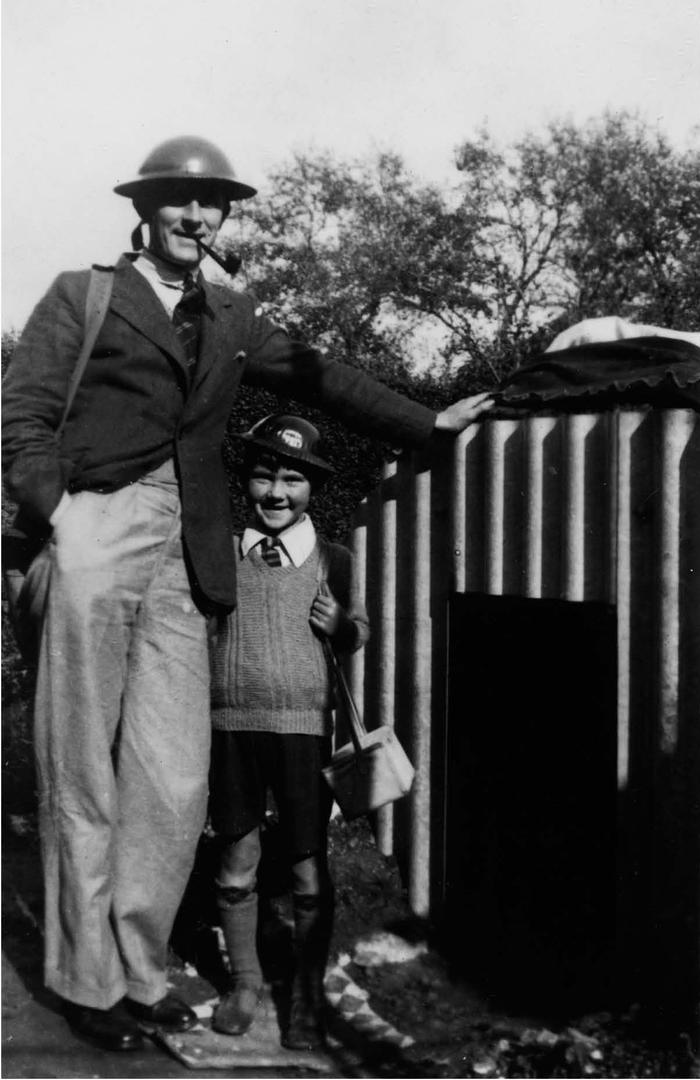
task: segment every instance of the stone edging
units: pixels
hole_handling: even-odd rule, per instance
[[[347,970],[352,962],[350,955],[340,954],[333,965],[329,967],[325,975],[324,986],[327,1001],[352,1028],[373,1043],[387,1045],[399,1050],[404,1050],[413,1045],[415,1041],[411,1036],[401,1033],[372,1010],[368,1002],[369,994],[353,981]]]

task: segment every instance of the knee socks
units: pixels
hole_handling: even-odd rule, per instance
[[[258,895],[256,889],[244,889],[228,886],[224,886],[217,882],[216,887],[219,916],[230,963],[232,987],[246,986],[259,990],[263,982],[257,947],[258,905]]]

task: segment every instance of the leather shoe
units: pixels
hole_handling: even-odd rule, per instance
[[[145,1005],[128,998],[124,999],[126,1007],[134,1018],[139,1021],[142,1026],[149,1028],[157,1028],[173,1032],[186,1031],[198,1023],[197,1015],[190,1007],[173,995],[168,994],[152,1005]]]
[[[281,1044],[288,1049],[300,1051],[322,1050],[326,1047],[325,1028],[323,1010],[314,1006],[300,997],[293,997],[288,1022],[281,1039]]]
[[[137,1025],[131,1019],[118,1005],[106,1010],[83,1006],[67,1001],[64,1005],[64,1014],[72,1030],[78,1035],[106,1050],[121,1051],[137,1050],[143,1048],[143,1036]]]
[[[216,1007],[212,1019],[212,1028],[218,1032],[234,1036],[245,1034],[252,1025],[255,1013],[261,1001],[261,989],[252,987],[242,986],[233,989],[224,996]]]

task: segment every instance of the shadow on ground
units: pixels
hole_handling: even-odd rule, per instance
[[[177,991],[199,1008],[203,1029],[180,1054],[175,1047],[149,1042],[142,1054],[108,1055],[75,1040],[61,1017],[57,999],[43,989],[41,973],[41,886],[35,817],[26,784],[10,788],[15,804],[6,802],[3,854],[3,1077],[184,1077],[195,1073],[203,1077],[239,1076],[476,1077],[699,1077],[698,1064],[681,1038],[673,1047],[653,1047],[639,1029],[634,1008],[624,1017],[602,1014],[583,1016],[526,1015],[509,1011],[451,966],[431,926],[412,918],[395,861],[379,855],[368,823],[331,822],[330,850],[337,895],[337,912],[329,980],[331,1047],[327,1058],[292,1062],[280,1056],[277,1019],[283,1007],[288,966],[290,914],[285,893],[286,882],[274,872],[284,861],[275,853],[276,837],[273,826],[266,837],[265,916],[261,944],[270,999],[264,1048],[215,1066],[213,1042],[205,1037],[212,1006],[225,983],[226,972],[219,945],[211,885],[216,857],[215,841],[205,835],[174,934],[170,978]],[[205,1039],[207,1054],[196,1063],[196,1039]]]

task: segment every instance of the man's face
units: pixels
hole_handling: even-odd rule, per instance
[[[165,187],[159,197],[153,199],[142,215],[149,225],[149,250],[165,261],[184,268],[193,268],[198,265],[204,254],[194,238],[199,238],[209,245],[213,244],[228,209],[228,204],[218,189],[201,183],[193,184],[184,184]]]
[[[297,522],[304,514],[309,504],[311,493],[311,483],[307,477],[292,466],[272,463],[268,464],[261,462],[253,466],[248,474],[247,491],[256,525],[264,532],[270,535],[275,535]]]

